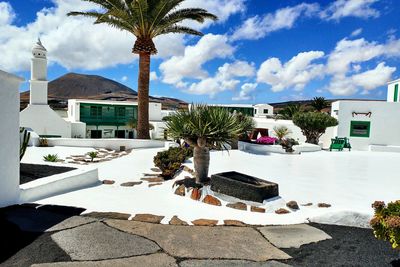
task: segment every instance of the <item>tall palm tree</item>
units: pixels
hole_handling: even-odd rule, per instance
[[[223,108],[210,107],[205,105],[195,105],[188,111],[180,111],[171,116],[166,123],[168,134],[175,139],[184,139],[188,144],[194,148],[194,165],[197,183],[203,183],[208,180],[208,176],[210,157],[210,149],[226,149],[228,144],[245,132],[250,132],[254,127],[254,123],[251,117],[246,116],[241,119],[227,110]]]
[[[290,103],[292,104],[289,104],[281,110],[279,111],[277,117],[276,115],[276,119],[287,120],[292,120],[293,116],[298,113],[301,112],[302,112],[302,107],[300,104],[296,104]]]
[[[149,91],[150,69],[150,56],[157,54],[157,50],[153,41],[154,38],[161,35],[172,33],[180,33],[200,36],[203,35],[200,31],[181,25],[182,21],[191,20],[203,23],[206,19],[217,20],[216,16],[201,8],[191,8],[177,9],[186,0],[81,0],[84,1],[94,3],[100,6],[104,10],[101,12],[92,11],[86,12],[71,12],[67,14],[70,16],[81,16],[90,17],[96,19],[94,23],[99,24],[104,23],[121,30],[127,31],[137,37],[131,52],[139,55],[138,97],[138,125],[137,130],[139,139],[149,139]]]
[[[314,97],[310,104],[311,107],[316,111],[320,112],[324,109],[330,106],[329,105],[329,104],[324,97]]]

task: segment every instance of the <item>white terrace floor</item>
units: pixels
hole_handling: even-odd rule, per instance
[[[194,201],[187,197],[181,197],[173,194],[172,186],[175,181],[168,181],[161,185],[149,188],[147,182],[135,187],[121,187],[120,183],[140,180],[153,167],[153,158],[159,149],[134,150],[130,155],[108,162],[98,164],[100,180],[108,179],[117,181],[114,185],[102,185],[37,201],[42,204],[52,204],[83,207],[89,212],[94,211],[129,213],[133,215],[143,213],[165,216],[163,223],[167,223],[174,214],[188,222],[198,219],[218,219],[222,224],[224,219],[238,220],[251,224],[289,224],[302,223],[309,220],[324,223],[333,223],[357,226],[366,226],[372,214],[371,203],[376,200],[393,201],[400,197],[400,178],[399,173],[400,153],[356,152],[325,152],[304,153],[300,155],[254,155],[238,151],[222,152],[213,152],[211,156],[210,174],[234,170],[278,183],[282,199],[272,201],[264,205],[268,212],[264,214],[235,210],[224,206],[218,207]],[[61,158],[69,155],[86,153],[92,149],[57,147],[52,148],[29,148],[24,162],[43,164],[42,155],[50,153],[58,153]],[[274,210],[285,206],[286,201],[296,200],[299,204],[314,202],[312,207],[301,207],[300,211],[285,215],[276,215]],[[315,207],[319,203],[329,203],[333,207],[328,209]],[[183,173],[178,178],[182,178],[187,174]]]

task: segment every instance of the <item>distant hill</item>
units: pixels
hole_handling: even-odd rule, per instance
[[[48,93],[48,98],[50,106],[55,109],[65,109],[67,106],[67,99],[83,99],[104,100],[127,101],[133,101],[137,100],[137,92],[126,86],[115,81],[96,75],[88,75],[73,73],[69,73],[49,82]],[[163,97],[150,97],[150,101],[162,103],[164,109],[179,108],[187,106],[187,103],[178,99]],[[25,108],[29,102],[30,92],[26,90],[26,92],[21,93],[21,109]]]

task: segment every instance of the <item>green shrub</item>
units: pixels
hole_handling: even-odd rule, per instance
[[[315,112],[306,112],[304,113],[298,113],[294,115],[293,119],[293,123],[301,129],[303,134],[306,138],[306,142],[309,143],[318,145],[319,139],[325,132],[328,127],[332,127],[338,125],[337,119],[325,113]]]
[[[93,152],[89,152],[88,154],[91,159],[91,161],[92,163],[97,156],[98,156],[98,152],[94,151]]]
[[[58,155],[56,154],[49,154],[43,157],[44,161],[49,162],[58,162],[59,160]]]
[[[154,157],[154,162],[155,166],[159,168],[162,172],[162,176],[167,179],[171,179],[175,174],[181,167],[182,163],[187,159],[193,156],[193,149],[189,148],[177,147],[179,148],[170,148],[169,150],[160,152]]]
[[[387,241],[391,243],[393,249],[400,249],[400,200],[386,204],[381,201],[375,201],[372,206],[375,210],[375,214],[370,223],[374,231],[374,234],[377,239]]]

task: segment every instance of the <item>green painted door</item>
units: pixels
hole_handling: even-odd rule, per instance
[[[399,89],[398,86],[399,88],[398,84],[395,85],[394,96],[394,102],[398,102]]]

